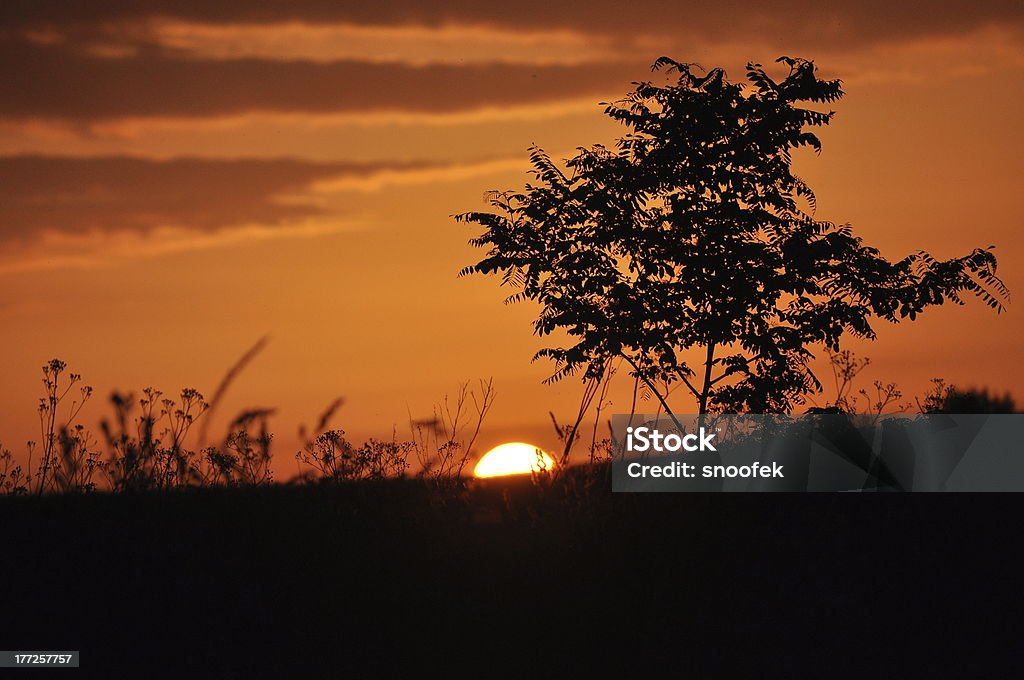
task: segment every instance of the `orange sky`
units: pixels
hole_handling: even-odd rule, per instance
[[[622,97],[658,55],[724,67],[736,79],[749,59],[768,63],[781,54],[814,58],[825,77],[841,77],[847,91],[820,155],[800,155],[798,172],[818,191],[818,217],[851,224],[892,259],[923,247],[943,258],[995,243],[1002,277],[1014,293],[1024,289],[1018,199],[1024,161],[1024,9],[1019,2],[951,2],[917,10],[908,3],[796,3],[772,11],[755,2],[719,3],[712,9],[675,3],[551,3],[373,2],[357,8],[310,0],[255,10],[247,3],[104,1],[68,5],[45,1],[4,3],[0,11],[0,54],[6,79],[0,111],[0,440],[18,453],[35,433],[41,363],[61,356],[98,391],[84,421],[93,424],[108,411],[104,398],[114,388],[212,391],[226,368],[259,337],[270,334],[270,345],[233,386],[223,415],[243,406],[276,406],[277,456],[290,468],[298,423],[311,421],[338,394],[347,400],[335,424],[359,437],[388,435],[466,379],[493,376],[499,397],[482,437],[485,446],[510,439],[552,443],[547,411],[572,416],[580,384],[540,385],[551,367],[529,362],[537,348],[531,306],[505,307],[496,280],[455,278],[457,270],[480,256],[465,243],[474,230],[452,222],[451,214],[481,208],[484,191],[527,182],[526,147],[534,142],[563,158],[577,146],[610,141],[619,131],[597,103]],[[875,360],[866,377],[898,381],[908,395],[923,392],[929,377],[1014,391],[1024,399],[1020,313],[1014,305],[1001,317],[974,300],[969,306],[932,309],[914,324],[880,325],[877,344],[850,346]]]

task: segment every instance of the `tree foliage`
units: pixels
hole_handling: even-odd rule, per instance
[[[567,334],[570,344],[542,348],[535,357],[554,360],[553,381],[575,374],[598,379],[617,356],[664,402],[665,386],[681,381],[696,400],[699,411],[786,412],[822,386],[809,367],[816,346],[838,351],[844,335],[875,339],[874,322],[913,319],[927,307],[975,296],[999,312],[1009,293],[997,275],[992,246],[949,260],[939,260],[922,251],[892,262],[856,235],[850,225],[815,220],[815,194],[793,171],[793,150],[806,146],[820,153],[821,143],[813,130],[829,124],[834,112],[818,110],[842,97],[841,81],[818,79],[813,62],[784,56],[778,60],[789,72],[777,83],[760,64],[747,64],[746,82],[730,83],[721,67],[707,71],[662,56],[651,68],[666,75],[662,84],[640,81],[624,100],[608,105],[604,112],[629,130],[611,149],[600,145],[582,148],[560,168],[540,147],[529,150],[535,181],[519,191],[493,192],[490,202],[495,211],[462,213],[455,219],[484,227],[472,244],[487,249],[486,256],[460,273],[496,274],[513,292],[507,302],[533,300],[541,306],[533,327],[538,335]]]

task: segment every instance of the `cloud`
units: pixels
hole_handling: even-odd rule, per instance
[[[6,0],[0,6],[0,24],[17,29],[76,29],[165,19],[212,24],[305,22],[316,24],[358,24],[370,26],[410,26],[441,27],[459,23],[526,30],[572,30],[618,36],[640,34],[702,36],[719,39],[767,31],[778,37],[817,41],[820,47],[840,41],[848,45],[916,35],[958,32],[985,25],[1019,23],[1024,19],[1024,6],[1017,0],[948,0],[930,3],[859,0],[826,3],[819,0],[792,0],[780,6],[751,0],[725,0],[715,3],[695,3],[672,0],[635,0],[627,4],[616,0],[591,0],[585,3],[530,0],[515,2],[388,0],[361,3],[326,0],[293,0],[289,2],[253,3],[246,0],[100,0],[72,3],[61,0]]]
[[[369,224],[357,219],[310,220],[291,223],[286,227],[274,227],[258,224],[240,225],[209,232],[171,227],[159,227],[146,234],[130,232],[76,234],[47,233],[38,244],[15,244],[12,248],[0,249],[0,275],[68,269],[91,269],[126,260],[147,259],[180,253],[219,249],[266,241],[316,238],[342,232],[349,232],[368,228]]]
[[[410,65],[486,63],[551,64],[579,64],[620,60],[629,53],[630,44],[604,37],[565,30],[555,31],[528,31],[468,26],[446,26],[435,28],[412,26],[364,26],[349,24],[310,24],[305,22],[228,24],[200,24],[178,21],[156,21],[149,27],[148,39],[162,47],[193,58],[216,59],[256,58],[294,61],[299,60],[326,63],[349,60],[377,63],[400,63]]]
[[[81,53],[69,45],[42,45],[0,40],[0,65],[6,75],[5,95],[0,101],[0,116],[10,118],[41,118],[89,121],[150,116],[176,117],[221,116],[253,111],[322,113],[392,111],[443,113],[483,107],[569,99],[585,94],[618,93],[638,70],[636,65],[615,64],[603,65],[435,64],[424,66],[391,63],[282,61],[255,58],[202,60],[145,51],[126,59]]]
[[[1017,0],[952,0],[922,8],[919,4],[863,0],[840,3],[800,0],[778,7],[742,0],[697,5],[666,0],[640,0],[630,3],[595,0],[586,4],[532,1],[515,3],[393,0],[363,3],[298,0],[286,3],[208,2],[197,0],[99,0],[74,4],[50,0],[8,0],[0,5],[0,65],[7,79],[0,116],[9,120],[45,119],[80,123],[153,117],[209,118],[261,113],[357,114],[377,113],[429,115],[617,96],[635,79],[644,77],[646,65],[662,53],[701,60],[727,47],[737,53],[737,68],[748,58],[767,60],[787,51],[813,57],[967,34],[995,26],[1019,36],[1024,20],[1024,5]]]
[[[380,163],[354,164],[304,162],[287,159],[259,160],[219,160],[188,158],[157,160],[126,157],[64,157],[18,156],[0,158],[0,274],[61,269],[88,269],[122,260],[158,257],[177,253],[216,249],[271,240],[319,237],[380,227],[381,216],[364,208],[379,199],[366,196],[393,189],[458,182],[468,178],[526,170],[528,164],[521,158],[500,158],[453,164]]]
[[[186,158],[159,160],[125,157],[55,157],[26,155],[0,158],[0,245],[35,241],[46,235],[78,236],[99,233],[132,233],[151,234],[160,229],[171,228],[210,233],[232,226],[258,224],[270,228],[325,214],[312,194],[316,182],[346,178],[369,178],[378,173],[421,167],[402,164],[367,164],[317,163],[286,159],[239,159],[233,160]]]

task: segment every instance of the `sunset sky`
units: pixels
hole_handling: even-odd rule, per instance
[[[513,439],[551,445],[549,410],[566,420],[575,413],[580,383],[540,384],[552,367],[529,360],[541,344],[530,332],[535,307],[501,305],[506,293],[487,278],[456,279],[457,270],[481,256],[466,244],[474,229],[453,223],[452,214],[483,208],[487,189],[518,187],[528,180],[526,147],[535,142],[559,158],[622,133],[598,103],[622,98],[662,54],[742,76],[747,60],[768,64],[781,54],[815,59],[822,76],[842,78],[846,92],[820,154],[799,155],[798,172],[817,190],[819,218],[849,223],[893,260],[922,248],[947,258],[995,243],[1001,275],[1013,293],[1024,291],[1020,201],[1024,171],[1024,3],[1008,1],[789,3],[782,9],[760,2],[488,2],[385,0],[357,3],[304,0],[277,2],[7,0],[0,5],[0,57],[5,75],[0,110],[0,442],[18,453],[38,432],[39,366],[52,357],[64,358],[98,392],[83,420],[91,426],[107,413],[110,390],[155,386],[171,394],[191,385],[209,396],[226,369],[262,335],[270,344],[233,385],[224,409],[276,406],[277,455],[290,466],[298,424],[311,423],[334,397],[347,398],[334,424],[359,437],[388,436],[465,380],[493,376],[498,398],[481,439],[484,447]],[[874,360],[865,377],[897,381],[908,396],[923,393],[931,376],[1013,392],[1024,400],[1022,314],[1013,301],[1002,316],[972,298],[967,306],[932,309],[912,325],[878,324],[878,343],[849,345]],[[609,412],[628,409],[625,379]]]

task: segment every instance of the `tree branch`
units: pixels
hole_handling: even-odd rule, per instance
[[[634,370],[634,374],[643,381],[657,398],[666,412],[681,433],[684,429],[672,411],[664,398],[651,381],[647,377],[643,375],[641,370],[637,364],[629,357],[624,353],[620,352],[620,354]]]

